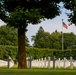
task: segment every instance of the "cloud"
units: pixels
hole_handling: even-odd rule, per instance
[[[0,26],[5,25],[7,24],[5,23],[4,23],[0,18]]]

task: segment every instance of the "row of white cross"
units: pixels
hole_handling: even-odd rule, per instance
[[[34,60],[29,59],[32,61],[27,61],[27,63],[30,69],[30,67],[35,67],[48,68],[65,68],[70,67],[70,69],[73,69],[73,67],[76,67],[76,60],[73,60],[71,56],[69,60],[68,60],[65,58],[61,60],[60,59],[60,58],[56,60],[51,60],[50,58],[46,59],[46,58],[43,60],[44,59]]]

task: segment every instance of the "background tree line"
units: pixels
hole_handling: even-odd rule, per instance
[[[62,32],[58,32],[57,30],[54,32],[50,34],[49,32],[45,32],[43,28],[41,26],[35,36],[32,36],[32,41],[34,42],[33,46],[39,48],[43,48],[56,49],[62,49]],[[76,46],[76,35],[75,34],[71,32],[72,33],[63,33],[63,39],[64,49],[67,49],[70,48],[68,49],[73,48]]]
[[[45,32],[43,28],[41,26],[35,36],[31,36],[33,37],[31,38],[33,42],[34,42],[33,47],[39,48],[43,48],[56,49],[61,49],[62,48],[62,33],[61,32],[57,32],[57,30],[54,32],[50,34],[49,32]],[[18,38],[17,29],[12,27],[11,27],[4,25],[5,26],[1,26],[0,29],[0,45],[5,45],[14,46],[18,46],[18,40],[17,36]],[[75,34],[71,32],[72,33],[65,33],[63,34],[64,36],[64,41],[63,39],[64,43],[64,49],[70,49],[75,47],[76,45],[76,35]],[[29,41],[26,35],[26,45],[27,47],[31,45],[29,45]]]

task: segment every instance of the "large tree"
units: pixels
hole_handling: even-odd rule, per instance
[[[0,2],[1,6],[4,6],[2,7],[0,7],[4,13],[5,13],[4,18],[0,17],[3,21],[5,21],[8,25],[13,26],[16,28],[18,28],[18,68],[27,68],[26,61],[26,56],[25,41],[25,32],[27,31],[27,27],[29,23],[36,24],[41,22],[42,20],[43,19],[48,18],[46,19],[51,19],[55,17],[60,14],[60,12],[58,4],[60,1],[61,0],[0,0]]]

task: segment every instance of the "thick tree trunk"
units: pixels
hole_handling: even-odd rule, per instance
[[[25,41],[25,31],[21,29],[18,29],[18,68],[21,69],[26,69],[27,67],[26,58],[26,54]]]

